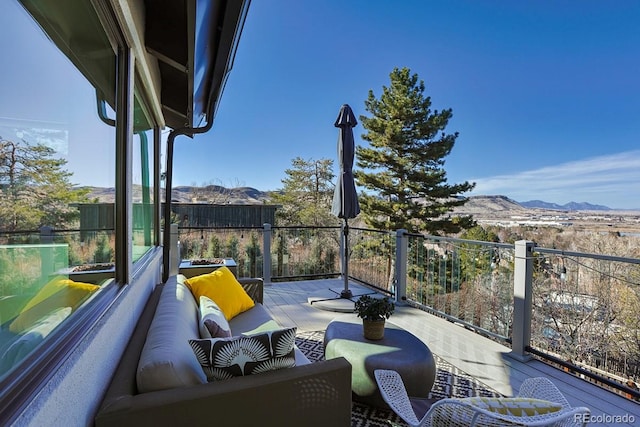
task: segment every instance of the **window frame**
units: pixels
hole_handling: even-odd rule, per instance
[[[134,109],[136,101],[145,105],[146,101],[141,99],[142,91],[136,93],[135,88],[140,79],[136,74],[134,49],[129,45],[109,1],[95,0],[92,4],[114,50],[117,65],[115,88],[115,184],[115,271],[114,280],[104,285],[94,297],[76,310],[65,322],[63,328],[57,328],[48,335],[39,350],[31,352],[0,380],[0,425],[9,425],[23,412],[32,399],[55,374],[103,315],[122,296],[125,285],[134,282],[136,277],[146,269],[160,250],[160,179],[161,127],[153,117],[145,117],[153,126],[153,179],[154,193],[153,208],[154,214],[152,248],[144,254],[134,263],[132,257],[133,241],[132,161],[134,138]],[[59,48],[53,43],[54,48]]]

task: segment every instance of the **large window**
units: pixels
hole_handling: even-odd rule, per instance
[[[0,77],[0,221],[0,382],[14,371],[22,371],[26,357],[48,347],[44,343],[72,322],[76,313],[90,306],[114,279],[116,252],[116,137],[115,116],[116,53],[89,1],[43,2],[23,0],[0,2],[0,50],[3,59]],[[132,178],[133,220],[131,224],[133,262],[138,261],[155,243],[154,155],[153,131],[137,130],[132,139]],[[150,121],[136,102],[134,122],[149,127]]]
[[[14,416],[27,411],[27,406],[49,379],[73,380],[73,371],[100,353],[105,361],[113,358],[90,344],[100,333],[109,334],[117,329],[121,345],[127,340],[132,318],[121,320],[120,312],[139,312],[149,289],[159,281],[164,253],[160,251],[160,128],[182,128],[214,107],[208,97],[220,94],[249,2],[184,2],[184,8],[150,7],[149,2],[100,0],[0,0],[0,53],[3,60],[0,75],[0,408],[0,424],[10,424]],[[93,398],[103,392],[102,384],[97,384]]]

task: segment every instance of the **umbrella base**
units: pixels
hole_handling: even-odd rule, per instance
[[[342,290],[339,297],[349,299],[353,297],[353,294],[351,290],[349,289],[344,289],[346,290]]]
[[[370,294],[374,294],[377,292],[367,289],[358,288],[355,291],[347,290],[351,293],[351,297],[343,297],[344,289],[329,288],[328,290],[337,295],[334,297],[309,297],[308,300],[309,304],[316,308],[327,311],[342,312],[349,313],[353,312],[355,308],[354,304],[356,299],[363,295]]]

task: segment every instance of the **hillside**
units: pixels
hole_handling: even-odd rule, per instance
[[[613,210],[606,206],[602,205],[592,204],[585,202],[570,202],[563,205],[541,201],[542,200],[530,200],[532,201],[520,202],[523,207],[528,208],[539,208],[552,210],[573,211],[602,211]]]
[[[595,213],[611,215],[622,212],[605,206],[592,204],[584,202],[579,203],[573,202],[562,205],[536,200],[524,202],[518,202],[503,195],[482,195],[478,196],[470,196],[468,202],[463,206],[455,209],[455,214],[464,214],[487,218],[498,217],[507,217],[525,215],[558,215],[562,213]],[[172,201],[180,203],[246,204],[262,204],[270,202],[270,192],[260,190],[250,187],[242,187],[228,188],[216,185],[210,185],[205,187],[187,186],[181,186],[173,188]],[[115,192],[113,187],[108,188],[98,187],[82,187],[90,190],[89,197],[103,203],[113,203]],[[134,202],[142,201],[142,193],[141,186],[134,184],[133,191]],[[160,196],[164,197],[164,190]],[[638,212],[628,212],[636,214]]]
[[[453,211],[457,214],[476,215],[490,215],[498,213],[508,213],[512,215],[516,215],[520,213],[524,213],[527,209],[522,206],[517,202],[505,196],[495,195],[497,196],[473,196],[469,197],[467,203],[463,206],[457,208]]]
[[[268,203],[269,199],[269,192],[265,192],[249,187],[226,188],[221,186],[214,185],[210,185],[205,187],[181,186],[173,188],[172,193],[172,201],[180,203],[203,203],[226,204],[259,204]],[[81,187],[90,189],[89,198],[104,203],[113,203],[115,199],[115,190],[112,186],[107,188],[101,187]],[[142,188],[138,185],[134,185],[133,190],[133,196],[134,202],[140,202],[142,199]],[[164,200],[164,189],[161,195]]]
[[[471,196],[465,206],[454,209],[456,214],[472,215],[479,224],[498,225],[502,227],[521,226],[546,227],[570,227],[578,229],[602,232],[612,232],[637,233],[640,222],[640,212],[615,210],[604,206],[582,203],[571,202],[564,205],[560,205],[539,201],[534,201],[519,203],[504,196]]]

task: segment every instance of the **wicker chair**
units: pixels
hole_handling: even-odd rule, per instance
[[[561,410],[541,415],[523,416],[504,415],[499,413],[486,410],[473,405],[470,398],[451,398],[439,400],[431,406],[426,414],[419,421],[412,407],[410,399],[407,394],[401,377],[396,371],[388,370],[376,370],[374,374],[381,393],[384,399],[394,412],[408,424],[413,427],[439,426],[437,427],[463,426],[585,426],[591,411],[584,407],[572,408],[562,394],[548,378],[531,378],[524,381],[516,398],[525,398],[545,400],[561,405]]]

